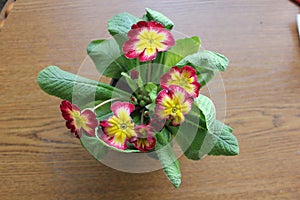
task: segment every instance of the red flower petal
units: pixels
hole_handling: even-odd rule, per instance
[[[90,110],[86,109],[88,110],[84,110],[81,114],[81,115],[86,117],[87,121],[86,125],[90,128],[88,129],[84,128],[84,129],[88,135],[93,136],[95,136],[95,129],[98,125],[98,119],[97,121],[96,116],[94,112]]]
[[[156,143],[156,139],[152,136],[154,135],[153,130],[154,132],[153,126],[143,124],[136,127],[135,126],[135,131],[137,134],[137,136],[133,142],[134,146],[138,149],[143,152],[146,152],[154,148],[154,147]]]
[[[156,141],[156,139],[154,137],[150,136],[151,137],[138,139],[134,142],[133,141],[134,146],[139,150],[143,152],[147,152],[151,150],[155,147]]]
[[[167,89],[169,86],[174,85],[181,87],[187,91],[191,97],[196,98],[199,94],[200,87],[200,83],[198,83],[198,79],[197,76],[196,71],[193,67],[189,66],[185,66],[182,68],[180,68],[176,66],[175,66],[171,68],[169,72],[163,75],[162,75],[160,83],[162,88]]]
[[[162,28],[163,30],[164,27],[161,23],[153,21],[149,21],[151,22],[148,22],[147,26],[149,27],[153,27]]]
[[[162,88],[167,89],[169,85],[168,82],[171,78],[171,75],[168,73],[164,74],[163,74],[160,79],[160,84]]]
[[[185,66],[181,69],[181,73],[184,74],[189,74],[189,78],[190,77],[196,76],[196,72],[194,68],[190,66]]]
[[[157,54],[157,49],[155,53],[151,55],[148,55],[144,52],[146,52],[146,48],[139,56],[139,60],[142,62],[146,62],[152,60],[154,60],[156,58]]]
[[[134,111],[135,107],[134,105],[128,102],[124,102],[116,101],[118,102],[114,102],[111,106],[111,109],[115,115],[118,115],[118,110],[120,109],[124,109],[128,112],[128,116],[129,115]]]
[[[118,143],[116,142],[114,137],[110,137],[105,131],[106,131],[104,128],[103,132],[100,128],[99,131],[98,136],[105,142],[110,145],[119,149],[125,150],[126,148],[127,150],[127,144],[126,144],[128,140],[127,137],[123,143]]]
[[[157,22],[153,21],[148,22],[144,21],[140,21],[136,24],[132,25],[131,30],[127,32],[128,39],[123,45],[122,49],[124,53],[126,58],[132,59],[137,58],[142,62],[146,62],[152,60],[156,58],[158,52],[166,51],[175,44],[175,39],[169,31],[165,29],[163,25]],[[155,38],[152,34],[156,34]]]

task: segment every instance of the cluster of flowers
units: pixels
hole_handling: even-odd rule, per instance
[[[136,109],[134,103],[117,101],[111,104],[111,110],[113,115],[106,119],[99,122],[96,118],[96,114],[90,109],[86,109],[82,111],[75,105],[66,100],[62,101],[60,108],[63,116],[66,121],[66,126],[80,139],[83,130],[90,136],[95,136],[97,126],[98,128],[98,136],[108,144],[120,149],[127,149],[130,143],[141,152],[146,152],[154,148],[156,143],[154,132],[158,131],[155,125],[159,121],[164,123],[168,121],[170,126],[178,126],[182,123],[192,107],[193,101],[199,94],[200,85],[198,81],[195,69],[190,66],[185,66],[181,68],[174,66],[169,72],[161,76],[160,82],[161,90],[157,95],[155,102],[155,107],[154,111],[155,115],[159,120],[151,120],[146,124],[135,125],[130,114]],[[124,43],[123,48],[124,55],[130,59],[138,59],[142,62],[147,62],[156,58],[158,52],[166,51],[175,44],[175,40],[169,31],[164,28],[162,24],[151,21],[149,22],[141,21],[133,25],[128,34],[128,40]],[[140,75],[134,71],[131,75],[136,78]]]

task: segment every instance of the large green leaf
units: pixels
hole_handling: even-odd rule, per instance
[[[161,132],[156,134],[156,138],[157,140],[155,148],[158,157],[163,167],[163,169],[166,175],[175,188],[179,187],[181,183],[181,177],[180,166],[178,161],[174,154],[174,152],[170,141],[169,138],[171,138],[169,131],[168,131],[164,128]]]
[[[171,47],[169,50],[165,59],[165,65],[170,67],[174,66],[184,58],[189,55],[198,52],[200,47],[201,42],[199,38],[196,36],[192,36],[194,37],[181,39],[176,40],[176,42],[175,46]]]
[[[124,150],[111,146],[106,143],[100,138],[99,138],[97,134],[95,137],[90,137],[83,133],[80,139],[82,145],[95,159],[100,160],[106,155],[107,150],[112,150],[123,153],[140,153],[140,151],[135,149],[128,149]],[[96,132],[98,132],[97,130],[96,128]]]
[[[99,161],[104,158],[107,152],[108,147],[107,147],[101,143],[97,137],[92,137],[88,136],[84,133],[82,133],[82,135],[80,138],[81,143],[84,148],[97,160]]]
[[[125,65],[124,60],[124,58],[116,41],[114,40],[95,40],[90,42],[87,48],[88,55],[90,56],[94,63],[98,71],[105,76],[112,78],[118,79],[121,77],[121,73],[127,71],[128,71],[127,65]]]
[[[210,51],[204,50],[206,51],[200,51],[191,55],[187,56],[175,65],[179,66],[190,65],[194,67],[196,69],[198,77],[199,83],[200,81],[201,86],[203,86],[213,77],[215,72],[218,71],[225,71],[229,63],[229,60],[223,55]]]
[[[239,152],[238,144],[237,140],[234,135],[231,134],[232,130],[230,127],[215,119],[215,108],[211,100],[203,95],[199,95],[199,97],[195,99],[194,103],[193,110],[186,118],[185,122],[179,127],[167,127],[174,134],[176,134],[176,140],[179,145],[182,149],[187,158],[195,160],[200,160],[205,154],[214,155],[237,155]],[[198,112],[199,113],[198,122],[195,114],[196,112],[195,107],[199,109]]]
[[[146,8],[146,15],[143,17],[148,21],[156,21],[164,25],[165,28],[171,30],[173,28],[174,24],[171,20],[161,13],[157,11],[151,10],[150,8]]]
[[[122,46],[122,45],[127,39],[127,34],[129,30],[130,30],[132,25],[137,23],[140,19],[130,14],[130,13],[125,12],[114,16],[108,22],[108,30],[111,35],[114,36],[115,39],[120,46],[121,48]]]
[[[209,155],[227,155],[229,156],[234,155],[238,155],[239,153],[239,149],[238,142],[235,136],[233,135],[232,134],[232,128],[228,126],[217,120],[216,119],[214,126],[213,134],[217,137],[217,141],[213,148],[208,154]]]
[[[90,100],[94,101],[101,100],[105,100],[109,99],[113,97],[122,99],[127,100],[130,98],[130,94],[121,90],[117,88],[112,87],[103,83],[88,79],[65,71],[55,66],[50,66],[40,71],[37,77],[37,81],[41,89],[47,93],[47,94],[71,101],[75,96],[78,101],[78,99],[86,104],[91,102]]]

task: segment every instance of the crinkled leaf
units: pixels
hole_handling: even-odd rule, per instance
[[[137,23],[140,19],[130,14],[130,13],[125,12],[114,16],[108,22],[108,29],[109,33],[113,36],[121,48],[123,44],[127,39],[127,34],[129,30],[130,30],[132,25]]]
[[[151,10],[150,8],[146,8],[146,16],[144,17],[142,17],[148,21],[156,21],[164,25],[165,28],[171,30],[173,28],[174,24],[171,20],[161,13],[157,11]]]
[[[103,158],[102,155],[98,155],[98,150],[103,149],[109,150],[108,149],[124,153],[138,153],[141,151],[134,149],[127,149],[125,150],[119,149],[115,147],[109,145],[96,135],[95,137],[91,137],[87,138],[88,136],[83,137],[83,140],[81,137],[81,142],[84,147],[89,153],[95,157],[97,156],[98,157]],[[97,128],[96,131],[97,133]]]
[[[194,37],[181,39],[176,40],[176,44],[170,48],[165,59],[165,65],[170,67],[174,66],[184,58],[189,55],[192,54],[197,53],[199,50],[201,42],[199,38],[196,36],[192,36]]]
[[[105,76],[117,79],[121,77],[121,72],[125,71],[129,71],[126,64],[125,66],[124,59],[117,43],[115,40],[95,40],[90,42],[87,48],[87,50],[88,54],[93,61],[98,71]]]
[[[239,153],[239,149],[238,142],[236,138],[232,133],[232,128],[226,125],[221,122],[216,120],[213,132],[218,136],[218,139],[212,150],[207,154],[210,155],[230,155],[228,156],[234,155],[238,155]]]
[[[218,71],[225,71],[229,63],[229,61],[225,56],[215,52],[204,50],[206,51],[200,51],[191,55],[187,56],[178,63],[175,65],[179,66],[190,65],[194,67],[196,69],[199,82],[200,82],[201,86],[204,86],[213,77],[215,72]]]
[[[202,96],[200,93],[198,97],[194,99],[194,104],[200,111],[203,115],[204,115],[207,129],[213,124],[216,118],[216,110],[214,105],[212,101],[207,97],[203,95]]]
[[[175,157],[173,149],[170,141],[169,138],[171,138],[171,134],[165,129],[162,130],[162,131],[156,134],[156,138],[157,140],[155,149],[158,157],[163,167],[163,169],[166,175],[175,188],[179,187],[181,183],[181,178],[180,165],[176,157]]]
[[[205,51],[200,51],[194,54],[188,56],[178,63],[179,66],[183,66],[189,63],[195,66],[197,70],[202,71],[200,70],[205,69],[215,71],[225,71],[229,63],[229,61],[225,56],[215,52],[204,50]]]
[[[86,103],[82,105],[92,102],[90,101],[85,101],[85,99],[94,101],[101,100],[105,100],[110,99],[113,95],[113,97],[117,97],[121,99],[129,99],[130,94],[121,90],[117,88],[112,87],[106,84],[85,78],[65,71],[55,66],[50,66],[40,71],[37,77],[37,81],[41,89],[47,93],[47,94],[71,101],[73,97],[75,97]]]
[[[237,139],[234,136],[230,127],[215,119],[215,108],[211,100],[203,95],[199,95],[199,97],[195,99],[193,107],[193,111],[187,116],[185,122],[179,127],[168,127],[174,135],[176,133],[176,140],[179,145],[182,149],[187,158],[195,160],[199,160],[205,155],[237,155],[239,152]],[[199,116],[197,120],[197,117],[195,107],[198,109]]]
[[[82,145],[95,159],[99,161],[104,158],[107,153],[107,147],[101,143],[97,137],[92,137],[88,136],[84,133],[82,133],[82,135],[80,138],[81,143]]]
[[[139,20],[140,19],[136,17],[130,14],[130,13],[125,12],[114,16],[108,22],[108,29],[109,33],[113,36],[117,34],[128,34],[126,33],[130,30],[132,25],[137,23]]]

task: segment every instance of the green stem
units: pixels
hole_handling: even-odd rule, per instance
[[[145,109],[143,107],[141,117],[141,124],[145,123],[144,122],[144,113]]]
[[[151,72],[152,70],[151,69],[152,65],[151,67],[152,63],[152,61],[150,61],[148,65],[148,69],[147,78],[147,82],[149,82],[151,78]]]
[[[94,111],[107,103],[111,102],[112,101],[118,100],[120,98],[111,98],[113,99],[109,99],[105,101],[104,101],[96,106],[92,109]]]
[[[164,64],[164,60],[165,52],[161,52],[161,56],[160,59],[159,64],[163,64],[162,65]]]

